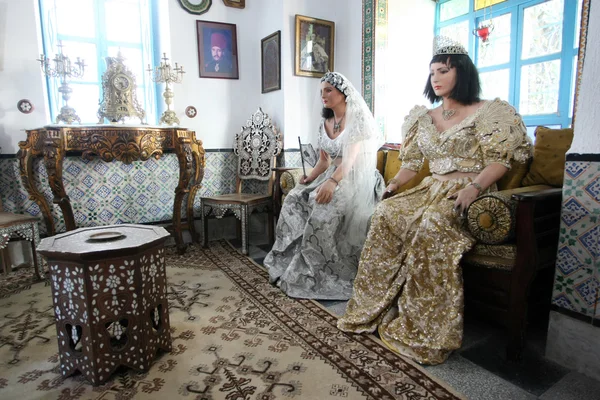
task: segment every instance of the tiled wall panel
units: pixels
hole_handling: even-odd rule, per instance
[[[79,157],[66,157],[63,167],[63,180],[66,191],[70,199],[77,225],[81,227],[127,223],[143,223],[171,220],[175,189],[178,182],[179,167],[176,154],[166,154],[159,160],[136,161],[129,165],[117,161],[106,163],[97,158],[87,162]],[[232,151],[208,152],[206,155],[206,165],[203,185],[195,198],[195,215],[199,217],[200,197],[228,193],[235,191],[237,159]],[[37,204],[32,201],[21,182],[17,158],[2,158],[0,162],[0,194],[5,212],[25,213],[42,218],[41,212]],[[45,167],[40,158],[34,161],[36,185],[52,205],[52,194],[49,186]],[[267,183],[254,180],[244,183],[243,190],[250,193],[267,193]],[[288,166],[300,166],[299,151],[287,151],[281,159]],[[59,206],[52,206],[53,216],[58,232],[63,232],[65,227]],[[40,232],[46,234],[45,224],[40,223]],[[185,209],[181,215],[185,216]]]
[[[563,191],[563,201],[561,229],[552,304],[579,313],[587,317],[600,318],[600,306],[598,301],[600,284],[600,162],[580,161],[566,161],[565,176]]]

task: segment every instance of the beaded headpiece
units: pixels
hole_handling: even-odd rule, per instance
[[[446,36],[435,36],[433,43],[433,56],[444,54],[459,54],[468,55],[467,51],[463,45]]]
[[[343,75],[339,73],[335,72],[328,72],[319,80],[322,82],[328,82],[347,97],[351,95],[351,87],[348,83]]]

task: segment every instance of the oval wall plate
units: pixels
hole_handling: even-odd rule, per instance
[[[184,9],[190,13],[199,15],[207,12],[212,4],[212,0],[178,0],[180,4]]]

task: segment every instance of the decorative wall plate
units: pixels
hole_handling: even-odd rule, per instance
[[[195,107],[193,106],[188,106],[185,110],[185,115],[190,118],[194,118],[197,114],[197,111]]]
[[[212,0],[178,0],[180,4],[184,9],[190,13],[199,15],[207,12],[210,8],[212,4]]]
[[[34,108],[33,104],[28,100],[26,99],[21,99],[17,104],[18,110],[23,113],[26,114],[33,112]]]

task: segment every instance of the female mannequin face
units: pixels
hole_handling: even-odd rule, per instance
[[[341,92],[328,82],[325,81],[321,83],[321,96],[324,107],[328,108],[333,109],[343,103],[345,103],[345,97]]]
[[[449,96],[454,88],[456,83],[456,68],[448,66],[448,64],[436,62],[430,65],[430,81],[436,96],[445,98]]]

